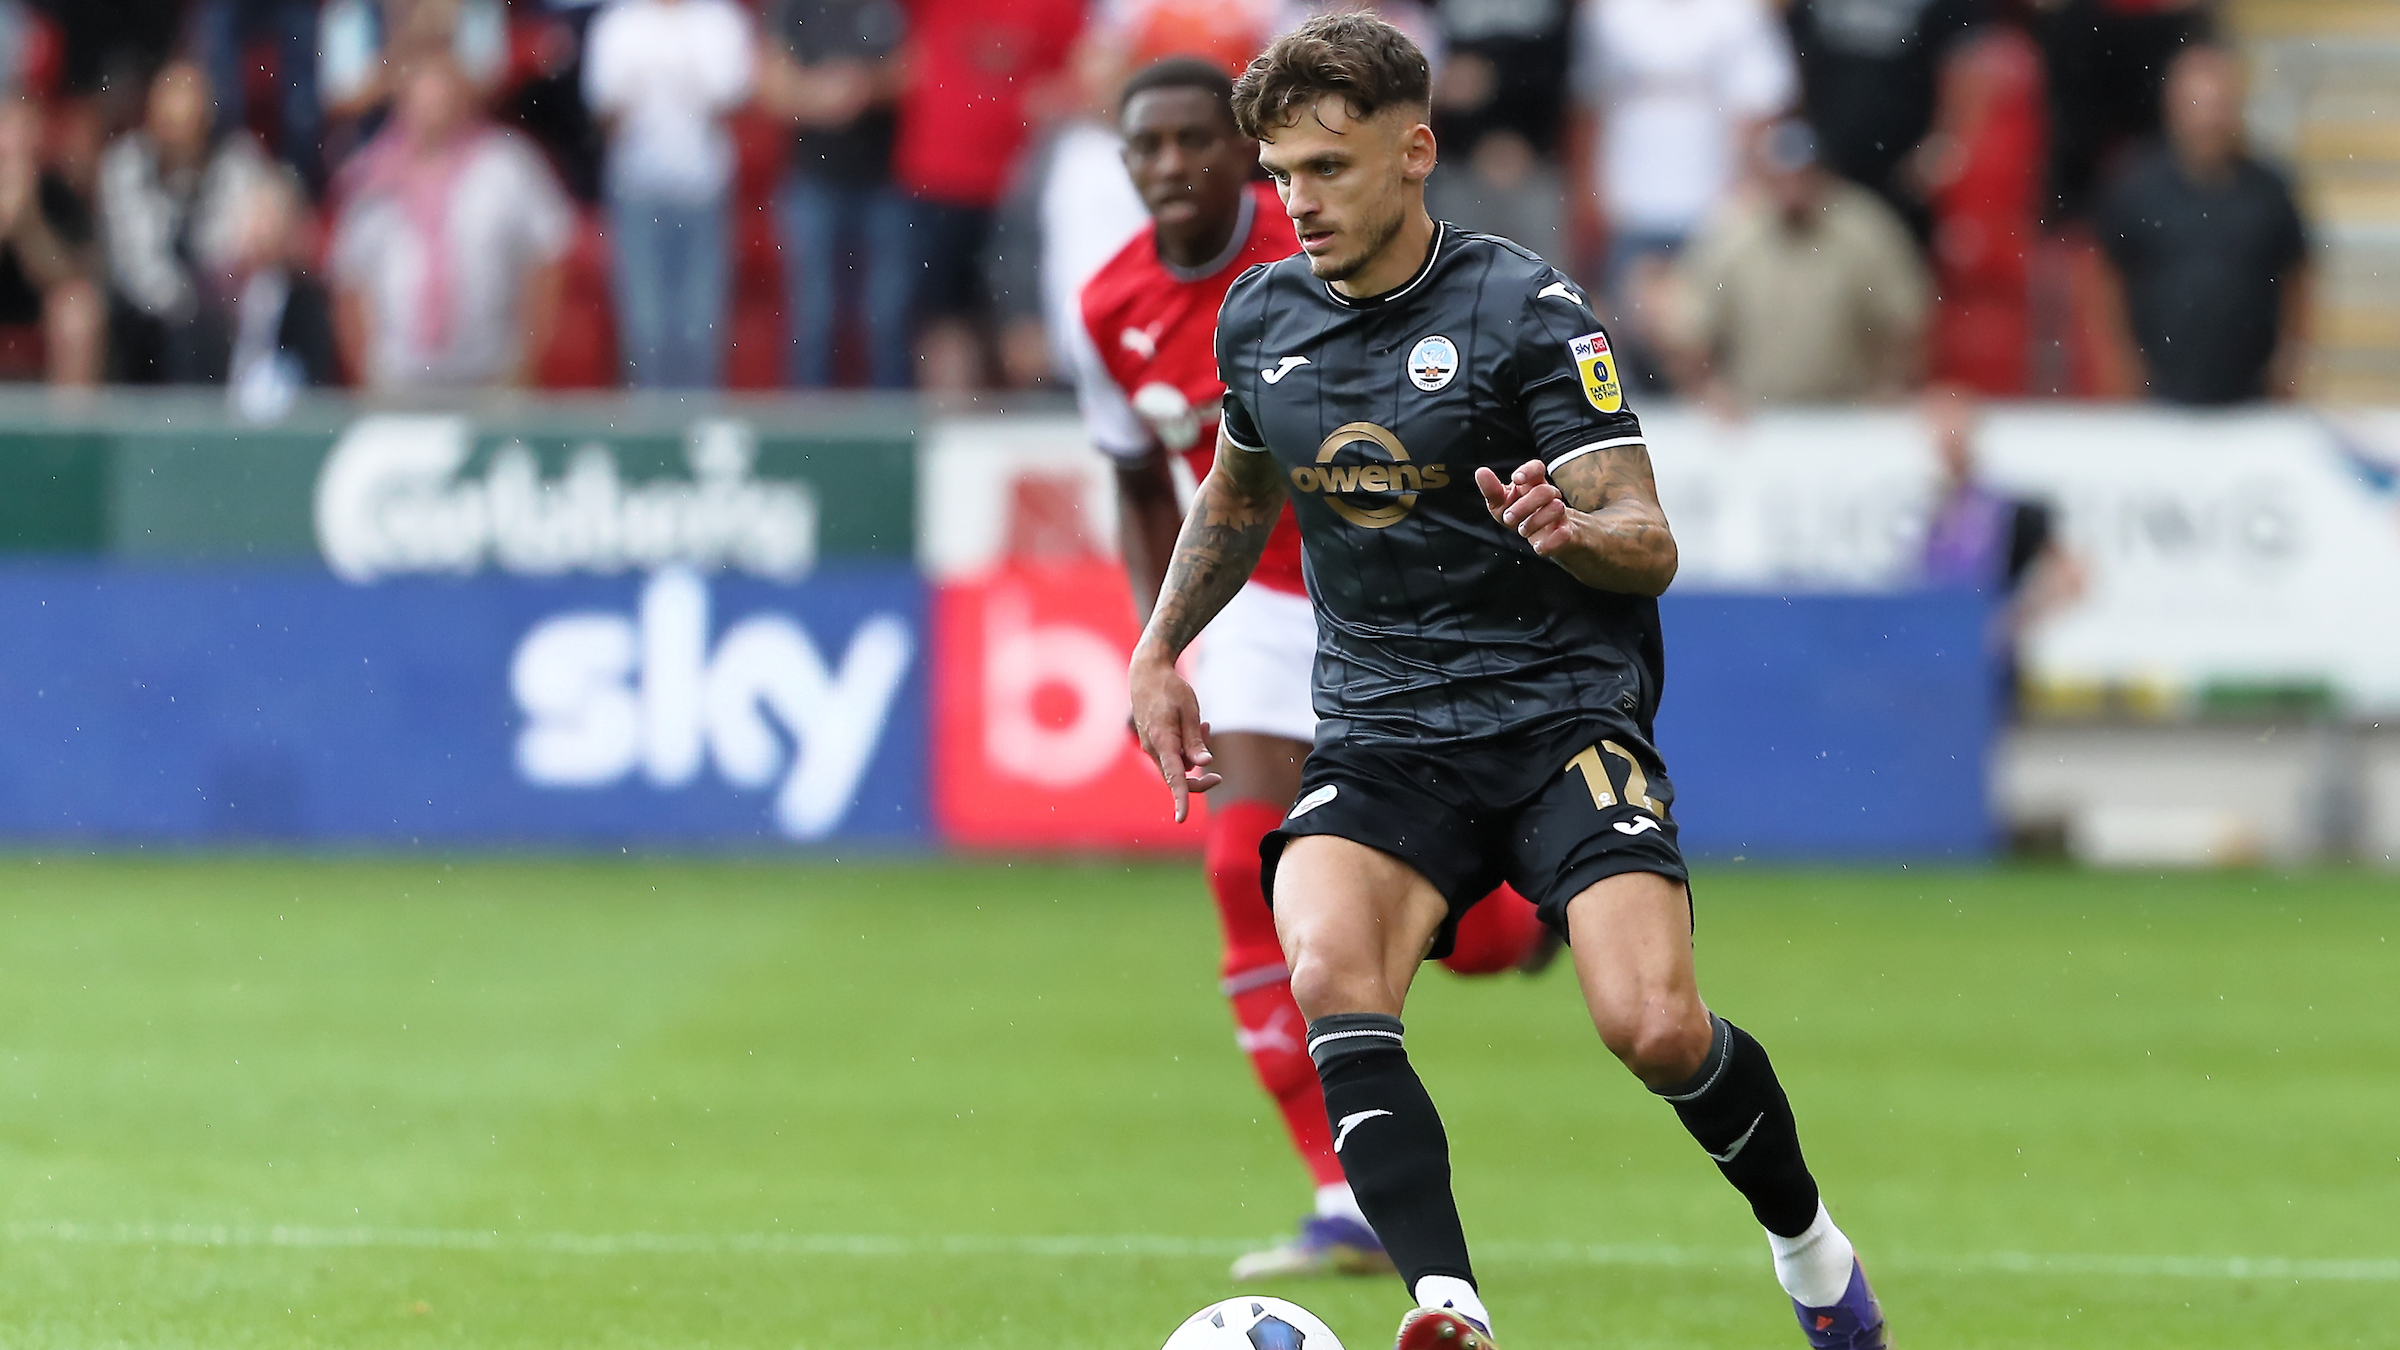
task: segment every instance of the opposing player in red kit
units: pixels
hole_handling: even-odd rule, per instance
[[[1226,289],[1246,268],[1295,253],[1297,238],[1270,185],[1250,183],[1257,146],[1235,129],[1228,74],[1196,58],[1169,58],[1130,78],[1119,103],[1125,162],[1154,222],[1095,274],[1083,289],[1077,384],[1087,429],[1115,464],[1123,552],[1136,604],[1146,622],[1184,517],[1172,459],[1179,456],[1195,482],[1207,475],[1215,448],[1222,385],[1215,362],[1215,323]],[[1316,1203],[1295,1237],[1235,1261],[1233,1274],[1243,1279],[1318,1273],[1388,1273],[1393,1267],[1345,1181],[1262,883],[1259,843],[1292,805],[1316,723],[1309,690],[1318,634],[1303,575],[1298,535],[1287,507],[1249,584],[1232,599],[1196,648],[1194,680],[1221,784],[1210,795],[1205,866],[1224,932],[1223,987],[1235,1010],[1238,1043],[1280,1109],[1293,1143],[1316,1182]],[[1557,950],[1530,904],[1506,889],[1468,912],[1446,966],[1464,975],[1541,967]]]

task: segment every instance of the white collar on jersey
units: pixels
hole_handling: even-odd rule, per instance
[[[1182,283],[1194,283],[1216,274],[1234,262],[1244,251],[1254,226],[1258,199],[1257,193],[1246,186],[1241,195],[1239,211],[1232,235],[1218,256],[1194,268],[1179,267],[1160,256],[1160,266],[1175,280]]]
[[[1328,296],[1345,307],[1356,309],[1373,308],[1400,299],[1421,285],[1430,274],[1446,240],[1449,226],[1444,222],[1436,221],[1434,235],[1423,263],[1407,282],[1392,290],[1371,296],[1355,298],[1343,295],[1331,281],[1322,283]]]

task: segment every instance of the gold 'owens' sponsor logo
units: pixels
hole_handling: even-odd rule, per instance
[[[1420,465],[1410,462],[1408,451],[1393,433],[1378,425],[1362,421],[1341,425],[1322,441],[1314,466],[1300,466],[1290,470],[1290,480],[1297,491],[1324,495],[1326,505],[1348,522],[1365,528],[1382,529],[1398,523],[1412,511],[1420,490],[1439,490],[1451,482],[1445,464]],[[1389,460],[1334,464],[1336,457],[1356,446],[1355,454],[1366,457],[1379,449]]]

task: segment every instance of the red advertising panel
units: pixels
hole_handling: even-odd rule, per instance
[[[933,603],[934,711],[932,722],[933,807],[946,841],[961,847],[1199,850],[1202,842],[1197,801],[1192,823],[1174,825],[1168,792],[1128,732],[1127,664],[1137,633],[1123,569],[1113,560],[1089,556],[1007,560],[989,572],[939,586]]]

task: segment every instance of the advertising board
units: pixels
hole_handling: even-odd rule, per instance
[[[0,694],[17,713],[0,727],[0,833],[30,839],[752,847],[801,843],[913,845],[925,839],[926,595],[913,566],[913,422],[856,410],[672,401],[499,405],[476,415],[359,411],[340,403],[308,404],[275,426],[244,425],[205,400],[128,395],[85,406],[9,404],[21,422],[0,432],[0,481],[18,492],[0,512],[0,606],[14,637],[0,657]]]
[[[2184,412],[2162,409],[2027,406],[1992,409],[1975,436],[1981,479],[2006,494],[2047,504],[2080,583],[2068,599],[2027,626],[2020,654],[2029,684],[2071,698],[2077,690],[2140,690],[2145,706],[2188,710],[2217,689],[2264,685],[2321,689],[2339,710],[2364,718],[2400,712],[2400,419],[2284,410]],[[1674,522],[1683,560],[1675,593],[1892,593],[1911,589],[1940,478],[1926,428],[1910,411],[1787,411],[1731,422],[1683,408],[1644,413],[1662,500]]]
[[[930,720],[933,740],[933,807],[944,839],[955,845],[992,848],[1198,849],[1206,802],[1183,827],[1174,825],[1168,794],[1129,731],[1127,670],[1136,632],[1123,571],[1111,560],[1009,564],[938,588],[933,603],[935,701]]]
[[[969,847],[1199,848],[1205,801],[1183,827],[1174,825],[1166,791],[1128,731],[1127,666],[1138,631],[1127,581],[1117,558],[1112,473],[1071,416],[945,418],[929,427],[919,474],[920,566],[934,590],[934,809],[945,840]]]
[[[905,565],[830,565],[798,587],[673,567],[646,577],[396,579],[365,587],[291,568],[164,570],[64,561],[0,568],[0,608],[13,637],[0,651],[0,701],[15,710],[0,737],[0,834],[16,837],[167,841],[296,840],[398,844],[706,845],[768,848],[794,841],[921,842],[926,834],[923,588]]]
[[[1997,670],[1988,652],[1991,605],[1966,591],[1927,591],[1904,594],[1775,596],[1696,592],[1661,599],[1669,672],[1656,732],[1676,784],[1676,816],[1687,855],[1714,860],[1973,859],[1990,853],[1998,839],[1988,801],[1987,764],[2000,706]]]
[[[818,558],[909,559],[915,551],[915,417],[907,400],[875,404],[653,399],[500,403],[473,413],[364,411],[340,401],[311,402],[272,426],[230,419],[221,400],[112,390],[104,401],[68,405],[0,393],[0,555],[99,555],[167,565],[317,561],[351,581],[401,575],[613,573],[682,563],[792,579]]]
[[[19,839],[407,841],[575,846],[1196,848],[1123,726],[1134,611],[1116,560],[1112,471],[1064,412],[917,419],[912,403],[698,400],[500,403],[466,416],[307,403],[273,427],[233,422],[215,401],[118,395],[87,405],[0,396],[0,602],[14,640],[0,656],[0,834]],[[1989,596],[1920,593],[1916,573],[1940,480],[1927,429],[1910,410],[1781,411],[1734,422],[1672,407],[1644,410],[1662,497],[1677,527],[1683,570],[1663,606],[1671,673],[1660,728],[1695,854],[1753,857],[1972,853],[1988,844],[1983,797],[2001,624]],[[2000,407],[1976,431],[1981,479],[2007,495],[2046,503],[2076,582],[2021,627],[2016,655],[2040,697],[2131,688],[2168,714],[2249,686],[2316,691],[2327,709],[2366,720],[2400,715],[2400,415],[2269,410],[2196,416],[2155,409]]]

